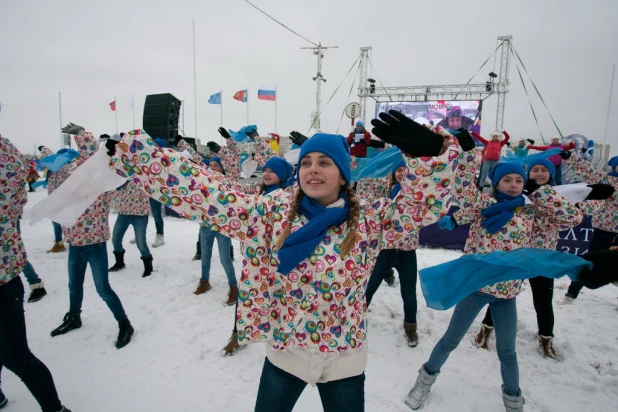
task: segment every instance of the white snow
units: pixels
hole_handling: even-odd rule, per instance
[[[110,283],[119,296],[136,331],[132,342],[121,351],[114,348],[118,327],[110,311],[96,293],[89,270],[86,279],[81,329],[52,339],[49,334],[61,321],[68,308],[67,253],[45,254],[53,242],[52,224],[47,219],[29,227],[29,210],[46,195],[41,189],[31,194],[22,223],[23,236],[30,260],[45,283],[49,295],[39,302],[25,304],[30,348],[52,371],[62,402],[75,412],[132,411],[253,411],[264,355],[264,345],[251,345],[230,359],[217,356],[231,334],[234,308],[223,306],[228,284],[215,249],[211,277],[213,290],[198,297],[192,294],[200,276],[200,261],[192,261],[198,232],[198,224],[171,218],[165,220],[165,245],[152,250],[155,271],[150,278],[140,278],[143,268],[136,246],[130,244],[131,228],[124,239],[127,269],[110,274]],[[554,296],[556,320],[555,347],[563,358],[561,362],[542,358],[538,352],[536,321],[530,291],[526,289],[518,299],[519,314],[517,347],[523,393],[526,399],[526,411],[553,412],[578,411],[614,411],[618,409],[618,312],[615,307],[618,289],[610,286],[596,291],[585,290],[571,306],[560,305],[569,280],[559,279]],[[369,319],[369,361],[366,373],[366,411],[409,411],[402,401],[417,377],[417,372],[448,325],[452,311],[443,312],[427,309],[418,286],[420,343],[417,348],[407,348],[402,329],[402,304],[397,280],[395,289],[382,285],[373,302]],[[495,412],[504,410],[501,398],[499,364],[492,338],[489,351],[476,349],[471,342],[479,327],[481,313],[463,341],[445,365],[422,410],[427,411]],[[2,388],[9,400],[6,412],[39,411],[38,405],[20,380],[5,368],[2,372]],[[461,254],[453,251],[421,249],[418,253],[419,269],[456,258]],[[305,412],[322,410],[317,389],[307,386],[294,411]],[[154,239],[154,223],[151,218],[148,228],[149,245]],[[235,242],[237,276],[241,265],[239,247]],[[109,242],[108,255],[113,259]]]

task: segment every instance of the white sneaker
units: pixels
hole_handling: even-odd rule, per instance
[[[136,244],[136,238],[134,237],[130,240],[130,244]]]
[[[156,238],[152,245],[153,248],[159,247],[165,244],[164,237],[164,235],[160,235],[158,234],[157,233]]]

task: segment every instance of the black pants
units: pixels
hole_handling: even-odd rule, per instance
[[[529,279],[532,291],[534,307],[537,315],[538,334],[542,336],[549,336],[553,337],[554,319],[553,306],[552,302],[554,285],[554,279],[539,276],[534,278]],[[485,325],[493,327],[493,321],[490,308],[488,308],[483,322]]]
[[[597,251],[602,250],[606,250],[613,246],[618,246],[618,233],[610,232],[595,228],[593,234],[593,238],[589,248],[589,252]],[[566,296],[576,299],[583,287],[583,285],[576,281],[572,281],[568,289]]]
[[[0,287],[0,368],[2,363],[20,378],[28,388],[39,404],[43,412],[55,412],[60,411],[62,407],[50,371],[41,361],[34,356],[28,347],[23,303],[24,293],[24,286],[19,276]]]

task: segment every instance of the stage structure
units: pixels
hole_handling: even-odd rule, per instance
[[[453,101],[462,101],[481,100],[495,94],[498,98],[495,130],[502,130],[503,126],[506,94],[508,92],[511,49],[512,36],[501,36],[497,38],[499,44],[496,50],[500,57],[499,73],[490,73],[487,82],[478,84],[434,85],[387,87],[377,87],[374,80],[368,77],[369,63],[369,52],[372,47],[361,47],[361,65],[359,77],[359,96],[361,108],[361,119],[365,122],[366,113],[367,97],[373,98],[378,102],[392,101],[397,102]]]

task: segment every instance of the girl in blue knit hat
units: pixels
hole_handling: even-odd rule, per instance
[[[541,276],[529,279],[532,292],[534,306],[537,316],[539,344],[543,356],[557,359],[557,354],[553,346],[554,315],[552,302],[554,286],[554,279]],[[556,185],[555,176],[556,166],[546,158],[537,158],[533,156],[528,164],[528,178],[535,181],[540,185]],[[560,230],[566,230],[565,226],[534,225],[533,229],[531,247],[543,249],[556,250],[558,244]],[[476,347],[487,349],[487,342],[493,330],[494,325],[491,308],[488,309],[482,323],[482,327],[475,340]],[[572,221],[572,227],[576,226],[576,221]],[[545,221],[552,216],[544,216]],[[537,210],[537,214],[543,211]]]
[[[562,230],[579,224],[583,217],[577,208],[559,195],[547,184],[542,186],[528,177],[521,165],[514,163],[499,163],[488,173],[492,183],[493,193],[481,193],[473,183],[476,171],[474,154],[466,152],[459,157],[453,194],[461,208],[452,216],[444,216],[440,222],[440,228],[452,230],[456,225],[471,223],[464,254],[483,254],[493,251],[509,251],[524,247],[532,247],[536,225],[547,230]],[[434,348],[428,361],[421,367],[415,384],[406,399],[406,404],[415,411],[422,406],[449,355],[459,344],[482,308],[489,303],[496,330],[496,347],[501,366],[503,401],[507,412],[523,412],[524,401],[519,384],[519,372],[515,345],[517,329],[516,297],[520,292],[522,281],[515,280],[487,286],[465,298],[457,304],[447,330]]]
[[[374,134],[400,147],[404,153],[414,156],[404,158],[411,173],[400,183],[403,195],[394,200],[383,198],[371,204],[359,201],[351,187],[350,155],[346,139],[339,135],[317,134],[302,144],[297,173],[299,189],[294,196],[283,190],[276,190],[266,195],[247,195],[222,185],[213,173],[193,165],[173,154],[161,157],[149,138],[128,136],[116,149],[110,164],[119,172],[148,185],[152,196],[158,197],[172,187],[183,196],[170,195],[167,204],[184,217],[207,224],[219,233],[242,241],[245,246],[237,313],[238,341],[242,344],[266,342],[266,355],[256,402],[255,411],[291,411],[307,383],[318,387],[325,410],[364,411],[364,371],[367,361],[366,284],[380,250],[391,246],[398,231],[412,231],[438,219],[443,212],[443,205],[450,196],[450,178],[453,168],[446,167],[460,152],[455,140],[446,140],[399,114],[380,114],[382,121],[374,121]],[[159,179],[134,173],[133,162],[157,171]]]

